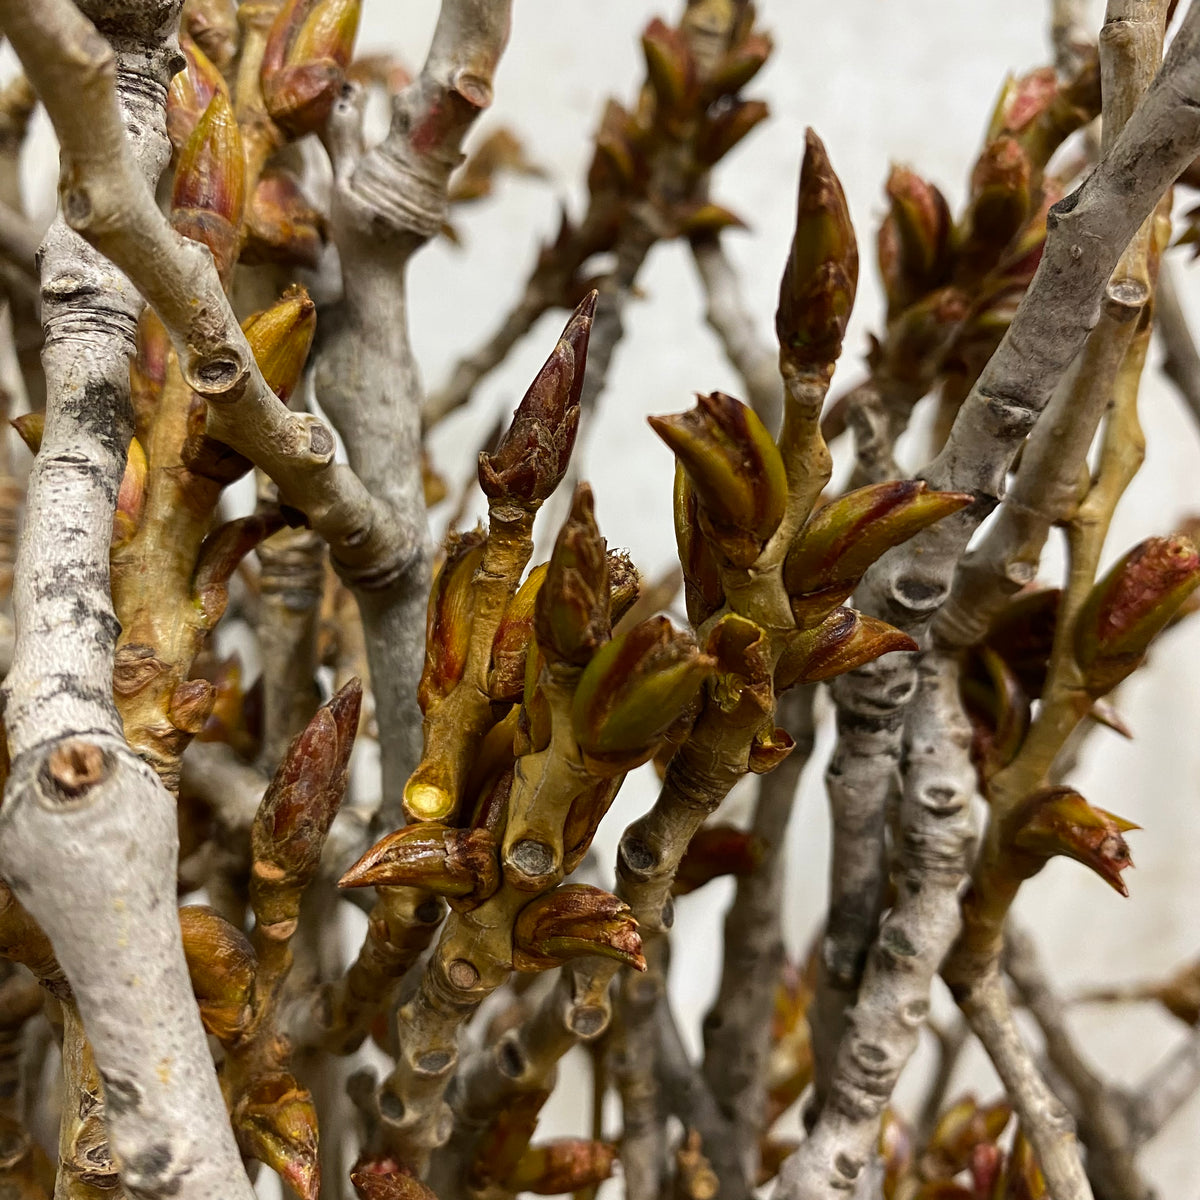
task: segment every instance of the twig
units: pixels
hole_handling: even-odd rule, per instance
[[[766,1072],[771,1040],[771,1019],[784,955],[783,928],[784,856],[787,830],[802,773],[812,750],[814,687],[798,687],[781,698],[777,718],[796,743],[789,757],[760,780],[752,831],[765,848],[762,860],[751,874],[738,879],[735,894],[724,923],[724,956],[718,993],[704,1023],[704,1077],[721,1114],[732,1128],[724,1137],[742,1160],[742,1171],[752,1180],[756,1172],[759,1140],[764,1131],[766,1103]],[[680,1113],[680,1118],[700,1131],[711,1157],[717,1152],[714,1143],[699,1121]],[[727,1174],[714,1162],[725,1196]]]
[[[1067,1026],[1062,1002],[1051,988],[1033,942],[1025,931],[1009,927],[1006,938],[1005,971],[1014,983],[1022,1003],[1029,1009],[1043,1036],[1049,1061],[1074,1092],[1081,1139],[1088,1150],[1087,1170],[1097,1192],[1108,1200],[1144,1200],[1152,1194],[1134,1162],[1137,1148],[1128,1115],[1114,1091],[1099,1078],[1078,1051]]]
[[[20,623],[13,665],[4,686],[12,772],[5,793],[0,858],[9,881],[52,939],[79,1005],[105,1085],[109,1136],[127,1188],[145,1197],[253,1197],[233,1139],[185,965],[175,907],[176,812],[171,796],[125,744],[111,697],[115,624],[109,597],[108,550],[114,507],[132,424],[127,360],[141,303],[126,279],[74,236],[60,218],[47,236],[42,263],[48,405],[45,438],[31,477],[26,530],[17,565],[14,598]],[[162,3],[131,10],[112,20],[122,71],[118,76],[114,53],[73,5],[55,0],[33,8],[8,0],[0,6],[0,22],[40,93],[48,96],[63,128],[88,147],[81,164],[63,139],[63,213],[86,220],[89,191],[72,172],[89,173],[89,154],[125,163],[125,177],[147,197],[166,159],[163,111],[178,5]],[[143,132],[133,150],[126,142],[125,119]],[[126,119],[117,110],[116,93],[130,106]],[[81,104],[82,93],[101,100]]]
[[[404,783],[420,758],[420,715],[415,699],[424,656],[424,620],[431,554],[426,528],[421,465],[421,387],[407,332],[407,266],[414,253],[438,232],[446,216],[449,178],[461,159],[461,143],[478,114],[491,103],[493,75],[508,36],[511,0],[443,0],[426,62],[416,81],[395,96],[390,131],[382,143],[365,153],[361,141],[362,94],[351,93],[336,103],[326,138],[334,168],[334,189],[329,229],[342,263],[343,298],[329,320],[316,364],[316,396],[342,436],[350,462],[390,524],[403,532],[407,553],[402,561],[370,560],[333,545],[333,561],[359,602],[369,659],[382,759],[384,799],[377,818],[381,832],[403,824],[401,802]]]
[[[777,355],[773,347],[760,336],[745,302],[737,274],[718,237],[694,238],[690,243],[692,257],[706,298],[705,319],[719,341],[729,361],[744,381],[747,401],[770,430],[777,429],[782,411],[782,390],[779,376]]]
[[[1061,75],[1070,75],[1076,70],[1092,45],[1092,40],[1088,20],[1089,5],[1088,0],[1051,0],[1051,15],[1050,34],[1057,68]]]
[[[1131,1099],[1130,1111],[1137,1140],[1142,1143],[1156,1136],[1175,1113],[1192,1098],[1200,1087],[1200,1032],[1194,1031],[1143,1080]]]

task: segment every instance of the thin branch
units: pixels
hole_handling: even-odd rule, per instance
[[[949,591],[955,568],[980,520],[996,505],[1010,462],[1097,319],[1099,300],[1127,244],[1200,145],[1200,5],[1192,4],[1158,76],[1114,144],[1077,191],[1049,211],[1047,243],[1039,268],[1002,342],[965,401],[945,447],[923,475],[933,488],[975,491],[978,503],[929,528],[873,566],[859,595],[860,606],[921,637]],[[936,768],[944,749],[939,730],[933,743],[920,748],[930,770],[909,776],[901,809],[900,885],[897,903],[884,922],[839,1054],[835,1081],[814,1132],[783,1168],[779,1200],[837,1196],[855,1181],[870,1153],[880,1112],[914,1046],[916,1033],[928,1010],[928,984],[958,931],[957,891],[970,832],[969,799],[974,782],[964,768],[965,748],[958,752],[958,768],[945,775]],[[913,693],[912,673],[889,682],[892,690],[876,695],[875,721],[885,722],[903,709]],[[918,715],[935,693],[944,694],[945,671],[936,670],[916,708]],[[877,786],[887,788],[891,772],[882,773]]]
[[[78,1003],[104,1084],[108,1134],[126,1189],[140,1197],[253,1197],[232,1135],[184,959],[175,905],[177,834],[175,803],[154,774],[128,749],[111,699],[116,627],[109,592],[108,551],[115,503],[132,426],[128,365],[141,301],[125,279],[58,220],[47,237],[41,264],[48,401],[44,440],[31,476],[27,520],[13,587],[18,629],[13,665],[4,686],[6,723],[13,762],[1,815],[0,862],[11,885],[51,938]],[[167,79],[177,51],[173,33],[179,5],[165,2],[108,15],[117,55],[72,4],[56,0],[35,6],[8,0],[0,4],[0,23],[34,83],[47,96],[65,129],[88,146],[81,163],[63,140],[63,213],[86,218],[91,155],[124,163],[125,178],[147,199],[167,157],[163,112]],[[142,132],[132,148],[126,141],[125,120]],[[118,112],[117,93],[129,109]]]
[[[1156,293],[1154,332],[1158,335],[1164,354],[1162,368],[1165,375],[1174,385],[1195,421],[1200,425],[1200,356],[1191,333],[1179,294],[1175,267],[1165,260],[1160,267]]]
[[[779,375],[777,350],[760,336],[741,290],[740,280],[718,237],[691,240],[690,246],[693,261],[705,295],[705,319],[719,341],[730,363],[742,378],[747,401],[771,431],[778,427],[782,411],[782,385]]]

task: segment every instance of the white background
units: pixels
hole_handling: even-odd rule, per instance
[[[774,114],[720,169],[712,195],[741,214],[752,228],[726,237],[764,336],[770,335],[778,279],[790,236],[804,127],[811,124],[823,138],[849,198],[864,261],[858,303],[835,393],[858,378],[867,332],[880,327],[881,304],[872,251],[888,165],[903,162],[935,182],[959,211],[969,170],[1003,76],[1048,62],[1045,0],[761,0],[760,18],[775,37],[776,54],[747,94],[767,98]],[[673,19],[678,7],[637,0],[585,4],[548,0],[517,0],[512,40],[497,76],[495,104],[480,132],[503,122],[517,132],[549,176],[545,181],[505,180],[496,198],[455,216],[465,247],[436,244],[421,254],[412,269],[411,308],[415,346],[428,384],[437,386],[455,358],[488,336],[519,293],[539,241],[553,234],[560,202],[579,214],[592,134],[605,96],[631,99],[642,68],[637,34],[654,14]],[[1131,745],[1104,731],[1095,736],[1076,782],[1089,799],[1145,826],[1131,838],[1136,865],[1125,902],[1074,863],[1054,863],[1023,890],[1018,910],[1022,923],[1034,929],[1062,990],[1165,973],[1200,949],[1200,893],[1196,864],[1200,830],[1197,666],[1200,620],[1165,643],[1148,671],[1121,692],[1120,709],[1137,736]],[[645,296],[628,310],[629,336],[618,352],[598,419],[576,451],[597,496],[598,517],[611,545],[626,547],[648,577],[671,562],[670,456],[644,423],[645,414],[686,408],[693,390],[739,389],[707,330],[689,258],[680,245],[657,248],[638,282]],[[1157,349],[1142,394],[1148,449],[1147,464],[1117,513],[1109,557],[1200,508],[1200,436],[1157,371]],[[792,953],[803,952],[822,915],[827,863],[827,824],[821,780],[828,730],[805,780],[790,833],[786,929]],[[465,411],[434,432],[435,462],[455,481],[467,476],[482,429],[516,401],[552,344],[564,316],[546,318]],[[719,882],[680,902],[671,989],[694,1045],[719,969],[719,922],[731,889]],[[1079,1012],[1075,1032],[1104,1072],[1132,1083],[1184,1035],[1177,1023],[1154,1009]],[[395,49],[411,67],[418,66],[436,15],[436,0],[366,0],[360,44],[364,50]],[[1146,1170],[1165,1198],[1197,1196],[1200,1103],[1194,1101],[1144,1155]],[[598,841],[607,863],[622,826],[653,800],[654,781],[643,774],[629,780]],[[588,1116],[578,1080],[570,1080],[543,1121],[542,1134],[583,1133]],[[986,1099],[998,1090],[987,1064],[969,1054],[961,1083]],[[44,151],[29,163],[30,194],[46,196],[55,169]],[[1200,284],[1185,276],[1187,299],[1200,299]],[[729,812],[744,815],[745,796],[734,796]]]

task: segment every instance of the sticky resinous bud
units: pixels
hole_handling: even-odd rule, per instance
[[[783,366],[799,375],[828,380],[838,357],[855,298],[858,276],[858,250],[845,196],[822,142],[810,128],[806,136],[806,152],[801,172],[795,232],[781,284],[776,324]]]
[[[418,690],[418,702],[426,715],[450,692],[462,677],[469,647],[472,610],[472,582],[482,559],[486,537],[481,529],[477,529],[464,534],[451,534],[448,539],[444,561],[432,585],[427,610],[425,663]]]
[[[882,621],[840,606],[814,628],[800,630],[787,637],[775,672],[775,687],[780,692],[798,683],[816,683],[846,673],[887,654],[898,651],[912,652],[918,649],[917,643],[908,635]]]
[[[433,822],[416,822],[386,836],[370,849],[339,879],[339,887],[390,886],[417,887],[446,897],[460,909],[474,907],[494,894],[500,883],[496,840],[487,828],[460,829]]]
[[[315,332],[316,322],[316,306],[303,285],[293,284],[287,288],[275,304],[246,318],[241,325],[260,371],[269,387],[284,403],[288,403],[301,379]]]
[[[714,660],[700,651],[692,637],[674,629],[665,617],[653,617],[603,645],[581,674],[572,702],[572,728],[589,770],[601,777],[623,773],[650,759],[669,729],[695,699],[704,680],[713,672]]]
[[[549,970],[577,957],[599,956],[611,958],[640,970],[646,969],[636,922],[629,906],[610,893],[588,885],[563,885],[529,902],[518,914],[513,931],[513,966],[519,971]]]
[[[702,532],[735,567],[751,567],[782,520],[787,500],[787,480],[782,458],[772,436],[752,409],[732,397],[720,392],[697,396],[697,407],[685,413],[649,418],[650,425],[675,454],[695,494]]]
[[[320,1190],[317,1114],[311,1094],[289,1073],[274,1073],[255,1079],[238,1099],[231,1114],[233,1125],[243,1151],[272,1169],[304,1200],[316,1200]]]
[[[292,138],[321,130],[341,89],[352,54],[361,11],[360,0],[287,0],[277,15],[268,36],[260,76],[264,100],[270,117]]]
[[[875,484],[852,491],[817,510],[794,541],[785,560],[784,580],[797,624],[802,630],[819,623],[853,592],[867,570],[879,557],[935,522],[965,507],[973,498],[969,493],[929,492],[923,481],[905,480]]]
[[[947,282],[952,260],[953,221],[945,198],[937,188],[906,167],[894,165],[884,186],[890,207],[878,235],[877,252],[887,300],[889,319],[922,296]]]
[[[325,839],[345,793],[350,756],[358,726],[362,694],[361,684],[354,678],[314,715],[305,730],[292,741],[261,802],[250,833],[253,861],[250,884],[251,903],[264,936],[290,936],[298,916],[300,895],[316,873]]]
[[[1058,786],[1038,789],[1018,805],[1004,823],[1003,837],[1009,849],[1011,860],[1017,863],[1023,877],[1034,875],[1050,857],[1069,856],[1088,867],[1122,896],[1129,895],[1121,873],[1133,863],[1123,834],[1138,829],[1137,825],[1091,805],[1079,793],[1068,787]]]
[[[211,908],[200,905],[188,905],[179,910],[183,946],[193,990],[199,1005],[201,1018],[207,1031],[223,1043],[229,1043],[245,1030],[251,1016],[251,1002],[256,972],[256,959],[252,946],[244,934]]]
[[[208,246],[222,281],[227,281],[237,253],[245,196],[245,161],[240,131],[227,93],[218,91],[213,96],[178,155],[171,197],[171,223],[183,236]]]
[[[1074,631],[1074,652],[1088,689],[1094,697],[1104,695],[1124,679],[1139,665],[1153,639],[1166,625],[1200,583],[1200,554],[1189,538],[1178,535],[1169,538],[1148,538],[1123,556],[1093,588],[1077,616]]]
[[[547,661],[583,666],[609,637],[611,630],[610,572],[606,544],[596,524],[592,491],[586,484],[580,484],[575,493],[569,514],[557,538],[544,580],[536,595],[534,607],[534,625],[539,651]]]
[[[511,424],[494,453],[480,453],[478,472],[480,486],[491,502],[513,502],[528,506],[539,506],[558,486],[566,472],[578,428],[587,352],[597,295],[593,290],[580,302],[551,353],[516,410]]]
[[[175,154],[180,153],[215,95],[223,92],[228,101],[228,88],[219,69],[192,39],[185,35],[180,37],[180,48],[184,57],[185,67],[173,76],[168,88],[166,111],[167,134]]]

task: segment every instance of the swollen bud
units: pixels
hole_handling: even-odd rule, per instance
[[[392,1170],[379,1172],[362,1166],[351,1173],[350,1180],[361,1200],[438,1200],[433,1191],[412,1176],[395,1170],[395,1163],[390,1163]]]
[[[272,26],[262,61],[261,82],[264,100],[270,117],[292,138],[321,130],[341,89],[353,50],[361,9],[360,0],[286,0]]]
[[[224,1043],[234,1040],[245,1028],[251,1016],[251,1002],[256,971],[256,958],[250,942],[243,933],[208,906],[195,905],[181,908],[179,914],[184,953],[203,1024],[208,1032]]]
[[[275,304],[246,318],[242,328],[266,383],[286,405],[301,378],[314,335],[316,322],[316,307],[303,285],[293,284],[287,288]]]
[[[572,704],[572,728],[590,771],[602,776],[621,774],[648,760],[667,731],[694,700],[705,678],[713,671],[713,660],[700,652],[691,636],[676,631],[664,616],[645,621],[601,647],[584,670],[578,682]]]
[[[245,197],[245,161],[240,131],[227,94],[218,90],[213,96],[178,156],[171,199],[171,221],[175,229],[184,236],[209,247],[220,277],[225,280],[232,267],[237,251]]]
[[[566,472],[578,427],[588,344],[597,295],[592,290],[574,311],[551,355],[543,365],[514,414],[513,421],[494,453],[481,452],[478,471],[480,486],[491,501],[510,501],[537,507],[555,490]]]
[[[248,265],[272,264],[313,269],[317,267],[324,244],[324,218],[304,193],[294,174],[285,168],[273,167],[263,171],[247,206],[245,240],[239,260]]]
[[[783,461],[776,444],[757,415],[748,406],[721,392],[697,396],[697,407],[685,413],[648,419],[653,429],[674,452],[696,494],[703,531],[736,567],[750,567],[782,520],[787,498],[787,483]]]
[[[1004,250],[1023,227],[1030,214],[1032,199],[1032,166],[1028,156],[1017,141],[1010,137],[1002,137],[989,144],[981,155],[972,174],[970,207],[966,223],[966,236],[960,250],[959,280],[965,275],[981,275],[994,266]]]
[[[231,1115],[234,1128],[244,1151],[276,1172],[304,1200],[316,1200],[320,1189],[317,1116],[311,1094],[290,1074],[278,1073],[256,1079],[237,1101]]]
[[[1200,583],[1200,554],[1189,538],[1178,536],[1147,539],[1126,554],[1093,588],[1076,618],[1074,633],[1074,652],[1090,693],[1099,697],[1112,689],[1138,666],[1152,641]]]
[[[1068,787],[1045,787],[1027,797],[1006,820],[1004,832],[1007,843],[1024,862],[1029,876],[1034,875],[1051,856],[1068,856],[1087,866],[1124,897],[1129,893],[1120,873],[1132,864],[1129,849],[1123,835],[1139,826],[1092,806],[1079,793]]]
[[[491,666],[488,678],[488,694],[494,701],[517,701],[521,696],[525,682],[527,654],[534,635],[534,615],[536,599],[547,574],[549,564],[543,563],[533,568],[509,601],[503,613],[493,642]]]
[[[796,226],[780,289],[775,325],[781,348],[781,360],[802,374],[828,379],[838,357],[856,293],[858,274],[857,246],[844,193],[820,140],[810,128],[806,135],[806,152],[801,171]]]
[[[697,628],[722,607],[725,599],[719,566],[712,549],[699,526],[699,506],[695,492],[682,465],[676,464],[673,513],[678,556],[683,574],[686,611],[690,622]]]
[[[529,1146],[522,1155],[514,1171],[505,1182],[505,1189],[514,1192],[531,1192],[538,1195],[563,1195],[596,1185],[611,1177],[617,1154],[617,1147],[610,1143],[574,1138],[564,1138]]]
[[[496,892],[500,881],[495,838],[486,828],[459,829],[432,822],[418,822],[406,826],[384,837],[342,876],[338,887],[389,886],[417,887],[455,900],[479,904]]]
[[[533,971],[552,969],[574,958],[598,955],[614,959],[643,972],[646,968],[636,922],[628,905],[610,893],[588,885],[563,885],[534,899],[519,912],[513,927],[513,965],[516,970]]]
[[[899,651],[915,652],[919,647],[912,638],[882,621],[847,608],[837,608],[816,628],[797,631],[787,637],[775,674],[775,691],[780,692],[797,683],[815,683],[849,672],[888,653]]]
[[[705,119],[704,125],[698,139],[695,153],[698,161],[706,165],[714,165],[728,153],[769,115],[768,105],[760,100],[733,100]]]
[[[950,261],[953,222],[945,199],[938,189],[907,168],[894,165],[886,184],[890,212],[879,230],[878,255],[888,301],[889,316],[945,283]]]
[[[117,550],[127,544],[135,535],[139,526],[146,498],[148,465],[145,453],[139,440],[135,436],[130,442],[125,469],[119,491],[113,518],[113,529],[110,550]]]
[[[747,831],[728,825],[704,825],[693,837],[681,861],[672,886],[672,894],[678,896],[694,891],[716,878],[729,875],[740,878],[750,875],[761,863],[765,849],[762,839]]]
[[[423,712],[428,713],[433,705],[448,694],[462,677],[469,647],[472,607],[472,582],[483,556],[485,536],[481,529],[477,529],[464,534],[451,534],[447,543],[445,560],[432,585],[427,610],[425,663],[418,690],[418,701]]]
[[[354,678],[314,715],[305,730],[294,739],[261,802],[250,833],[253,858],[249,897],[260,927],[267,936],[290,936],[298,913],[300,894],[316,873],[325,839],[345,793],[350,755],[358,725],[362,694],[361,682]]]
[[[542,584],[535,597],[534,620],[538,648],[547,661],[560,661],[579,666],[583,666],[610,635],[610,591],[609,564],[605,543],[596,525],[591,488],[581,483],[573,496],[571,509],[558,537]]]
[[[221,72],[198,45],[187,36],[181,36],[179,45],[185,60],[184,68],[173,76],[168,88],[166,110],[166,130],[175,154],[181,152],[214,96],[222,92],[228,102],[228,89]]]
[[[852,593],[867,570],[882,554],[908,540],[922,529],[969,504],[974,497],[965,493],[929,492],[921,480],[889,481],[857,489],[820,508],[809,520],[789,550],[784,567],[784,584],[792,600],[793,613],[800,628],[812,627]]]
[[[682,32],[665,24],[660,18],[654,18],[643,33],[641,41],[647,69],[647,78],[657,104],[658,113],[665,118],[681,114],[694,98],[696,83],[696,66]]]

